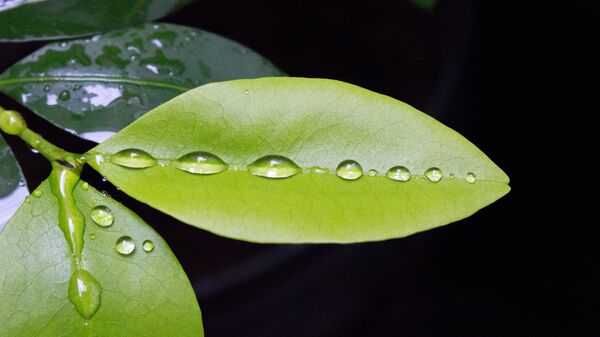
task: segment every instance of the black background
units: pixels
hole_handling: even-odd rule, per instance
[[[202,0],[162,20],[205,29],[236,40],[259,52],[293,76],[332,78],[350,82],[410,103],[468,137],[510,175],[512,190],[507,196],[464,221],[402,239],[354,245],[258,245],[225,239],[180,223],[141,204],[114,189],[89,169],[83,177],[133,209],[165,237],[190,277],[202,308],[206,334],[210,337],[245,336],[406,336],[600,336],[594,320],[599,320],[597,262],[593,239],[580,233],[571,203],[578,195],[565,195],[557,185],[579,179],[563,171],[562,161],[572,158],[552,141],[564,139],[566,131],[549,133],[545,121],[563,123],[575,115],[573,109],[559,107],[559,98],[574,90],[585,97],[586,89],[574,89],[583,77],[591,77],[598,65],[586,63],[586,53],[578,50],[579,44],[595,44],[599,39],[584,40],[582,33],[598,31],[598,7],[597,3],[442,0],[433,12],[424,12],[404,1],[373,1],[357,4],[346,1],[289,1],[233,2]],[[31,127],[71,151],[84,151],[94,145],[63,132],[24,110]],[[38,185],[48,173],[46,161],[30,153],[24,145],[10,138],[31,187]],[[44,44],[36,43],[0,44],[0,71]],[[25,110],[6,97],[0,97],[3,107]]]

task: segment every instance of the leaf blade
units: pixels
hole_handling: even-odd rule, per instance
[[[14,155],[9,146],[4,139],[2,135],[0,135],[0,233],[4,226],[12,216],[17,209],[23,202],[28,194],[27,187],[21,170]]]
[[[25,41],[51,39],[79,36],[136,25],[157,19],[177,9],[193,0],[139,0],[132,4],[131,2],[99,0],[72,1],[60,0],[49,1],[45,0],[37,1],[18,0],[0,2],[0,22],[4,23],[0,27],[0,41]]]
[[[230,79],[284,75],[281,71],[261,56],[233,41],[202,30],[169,24],[149,24],[144,26],[105,34],[88,39],[83,39],[47,45],[6,70],[0,77],[0,90],[54,124],[87,139],[98,142],[129,124],[147,111],[192,88],[205,83]]]
[[[73,307],[67,297],[68,282],[71,272],[68,255],[69,249],[62,233],[57,224],[58,208],[48,183],[44,182],[38,189],[43,194],[22,207],[0,235],[0,277],[2,306],[0,310],[0,334],[7,336],[42,335],[46,336],[69,335],[119,336],[125,334],[129,336],[167,335],[174,333],[180,336],[203,336],[199,309],[192,289],[181,267],[163,239],[132,212],[113,200],[104,196],[91,187],[87,192],[76,186],[77,205],[86,215],[86,236],[84,250],[84,260],[87,268],[103,287],[100,309],[86,324]],[[113,212],[115,222],[110,228],[101,228],[92,223],[88,215],[92,208],[99,204],[108,206]],[[131,236],[136,242],[136,251],[130,256],[121,256],[114,249],[115,240],[122,235]],[[154,251],[148,254],[141,249],[142,240],[151,239],[155,245]],[[90,239],[92,232],[96,238]]]
[[[476,147],[454,131],[406,104],[352,85],[330,80],[291,78],[264,78],[215,83],[195,89],[159,107],[91,151],[91,165],[114,184],[130,195],[185,222],[224,236],[259,242],[349,242],[380,240],[407,235],[462,219],[509,192],[507,175]],[[140,148],[164,162],[194,151],[209,151],[231,165],[228,171],[210,176],[193,175],[175,168],[158,166],[140,170],[133,170],[115,165],[101,155],[117,153],[125,148]],[[237,171],[233,167],[246,167],[255,160],[266,155],[282,155],[292,160],[305,171],[288,179],[270,179],[254,176],[242,169]],[[377,176],[365,176],[355,181],[345,181],[334,175],[337,164],[348,159],[357,160],[365,170],[375,169]],[[398,182],[385,177],[385,171],[397,165],[407,166],[414,174],[410,182]],[[433,167],[442,168],[443,180],[434,184],[424,178],[424,172]],[[306,172],[313,166],[329,169],[329,174],[315,174]],[[475,172],[478,181],[472,185],[465,178],[469,172]]]

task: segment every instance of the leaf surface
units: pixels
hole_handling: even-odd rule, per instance
[[[2,0],[0,4],[0,41],[22,41],[59,38],[84,35],[131,26],[154,20],[166,15],[193,0],[137,0],[133,1],[111,0]]]
[[[190,89],[206,83],[234,79],[284,75],[281,71],[263,57],[236,42],[202,30],[169,24],[148,24],[142,27],[128,29],[89,38],[50,44],[33,53],[8,69],[0,77],[0,90],[51,122],[84,138],[99,142],[121,129],[146,112],[168,100]]]
[[[348,242],[380,240],[405,236],[462,219],[509,192],[508,177],[486,155],[459,134],[405,103],[346,83],[331,80],[292,78],[265,78],[252,80],[240,80],[209,84],[186,93],[160,106],[92,150],[88,155],[88,162],[111,182],[133,197],[185,222],[227,237],[259,242]],[[230,166],[224,172],[207,175],[193,174],[176,168],[178,157],[197,151],[205,151],[216,155]],[[252,175],[247,169],[255,160],[270,155],[282,156],[293,161],[303,172],[288,178],[275,179]],[[157,159],[159,165],[134,169],[112,163],[117,153],[128,148],[141,149]],[[345,160],[354,160],[361,165],[365,174],[357,180],[344,180],[336,175],[336,167]],[[408,168],[413,175],[407,183],[385,177],[388,170],[399,165]],[[434,184],[424,174],[432,168],[441,168],[442,179]],[[470,172],[477,179],[472,184],[466,180]],[[315,166],[329,173],[314,173]]]
[[[28,194],[27,188],[20,168],[12,151],[4,139],[2,135],[0,135],[0,233],[6,223],[25,199]]]
[[[103,195],[91,187],[85,192],[81,187],[81,181],[75,189],[76,204],[86,217],[85,238],[83,257],[86,268],[98,281],[102,289],[100,307],[93,317],[86,323],[67,298],[68,281],[71,275],[70,251],[64,236],[58,225],[58,204],[50,189],[49,183],[45,181],[38,189],[42,194],[22,206],[0,235],[0,322],[0,335],[4,337],[39,336],[95,336],[99,337],[144,336],[203,336],[201,317],[194,293],[184,272],[175,257],[161,237],[131,211],[115,201]],[[111,227],[103,228],[93,223],[89,216],[91,209],[99,205],[107,206],[112,212],[114,222]],[[121,236],[130,236],[137,246],[130,256],[121,256],[115,249],[115,243]],[[141,248],[144,240],[151,240],[154,244],[154,250],[148,254]]]

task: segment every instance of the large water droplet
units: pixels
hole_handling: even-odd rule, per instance
[[[143,243],[142,247],[145,252],[152,252],[154,249],[154,243],[150,240],[145,240]]]
[[[278,155],[268,155],[258,159],[248,166],[248,170],[254,175],[270,178],[285,178],[293,176],[301,172],[301,169],[291,160],[285,157]]]
[[[132,238],[128,236],[124,236],[119,238],[116,242],[116,250],[119,254],[127,256],[128,255],[132,254],[135,249],[135,244]]]
[[[442,178],[442,172],[439,168],[435,167],[428,169],[425,173],[426,178],[430,180],[432,182],[439,182]]]
[[[126,149],[114,154],[110,157],[111,162],[118,165],[130,168],[145,168],[157,165],[157,162],[151,155],[144,151],[139,149]]]
[[[361,177],[363,173],[361,165],[357,162],[353,160],[345,160],[339,164],[336,170],[336,174],[341,178],[347,180],[355,180]]]
[[[59,99],[63,101],[66,101],[70,99],[70,92],[67,90],[63,90],[59,95]]]
[[[68,298],[74,305],[77,312],[85,319],[90,319],[97,311],[101,303],[101,295],[102,289],[100,285],[92,275],[85,270],[79,269],[74,272],[70,278],[68,290]]]
[[[470,172],[466,175],[466,181],[470,183],[475,183],[477,179],[475,174]]]
[[[187,154],[172,162],[171,165],[181,170],[196,174],[212,174],[222,172],[227,168],[227,164],[216,155],[206,152],[198,151],[200,152],[194,152]]]
[[[410,180],[411,176],[411,173],[409,169],[403,166],[396,166],[391,168],[390,168],[386,174],[387,177],[393,180],[405,182]]]
[[[114,217],[111,211],[108,207],[104,206],[98,206],[93,209],[92,210],[90,214],[91,219],[98,225],[102,227],[108,227],[112,225],[114,220]]]

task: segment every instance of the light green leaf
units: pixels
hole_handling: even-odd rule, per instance
[[[112,32],[86,39],[82,39],[50,44],[33,53],[6,70],[0,77],[0,90],[49,121],[84,138],[99,142],[127,125],[146,112],[174,97],[190,89],[206,83],[233,79],[272,76],[283,76],[282,72],[262,56],[235,42],[217,35],[197,29],[168,24],[149,24],[141,27]]]
[[[122,28],[139,24],[159,18],[166,15],[193,0],[138,0],[134,1],[112,0],[0,0],[0,41],[23,41],[58,38],[83,35]]]
[[[509,192],[508,177],[487,156],[459,134],[405,103],[352,85],[332,80],[292,78],[265,78],[253,80],[241,80],[209,84],[184,94],[160,106],[92,150],[88,156],[90,164],[110,181],[129,195],[185,222],[224,236],[258,242],[348,242],[380,240],[405,236],[462,219]],[[256,160],[267,155],[278,155],[292,160],[303,172],[288,178],[277,179],[254,176],[247,169]],[[230,166],[224,172],[207,175],[194,174],[180,170],[176,159],[194,151],[207,151],[217,156]],[[345,160],[356,160],[365,170],[377,170],[374,176],[364,175],[353,182],[336,176],[336,167]],[[386,177],[386,172],[399,164],[413,172],[409,182],[396,181]],[[425,178],[425,172],[434,167],[441,169],[441,181],[434,183]],[[127,148],[141,149],[159,161],[154,167],[142,152],[116,154]],[[114,164],[112,160],[127,166],[134,166],[141,161],[151,167],[134,169]],[[208,161],[202,168],[217,167],[218,161],[203,154]],[[284,169],[280,166],[271,173],[294,172],[293,164]],[[315,166],[328,170],[326,174],[315,173]],[[434,180],[437,172],[428,171]],[[467,177],[475,178],[473,183],[467,182]],[[264,167],[259,172],[266,173]]]
[[[0,233],[4,225],[17,209],[23,202],[28,194],[27,188],[20,168],[13,153],[8,145],[5,141],[2,135],[0,135]]]
[[[64,236],[58,225],[58,204],[50,189],[49,183],[45,182],[37,189],[41,194],[22,206],[0,235],[0,327],[0,336],[7,337],[38,336],[50,337],[61,336],[131,337],[140,336],[203,336],[200,312],[193,291],[185,274],[177,260],[161,237],[132,212],[120,204],[90,187],[87,191],[83,190],[80,183],[75,189],[76,204],[86,217],[85,240],[83,254],[85,267],[98,281],[102,289],[100,307],[93,317],[86,322],[77,312],[67,296],[68,285],[71,274],[70,251]],[[93,223],[89,216],[91,209],[99,205],[107,206],[115,219],[111,227],[103,228]],[[137,246],[130,256],[121,256],[115,249],[115,243],[121,236],[130,236]],[[141,246],[146,239],[154,242],[154,251],[147,253]]]

